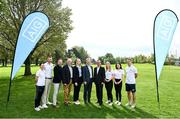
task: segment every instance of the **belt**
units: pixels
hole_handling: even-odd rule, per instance
[[[46,79],[53,79],[51,78],[47,78],[46,76]]]
[[[117,80],[122,80],[120,79],[114,79]]]
[[[112,79],[104,79],[108,81]]]

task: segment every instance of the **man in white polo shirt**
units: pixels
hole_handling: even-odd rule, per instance
[[[136,104],[136,94],[135,96],[136,88],[136,82],[137,74],[137,70],[135,66],[133,66],[132,61],[133,60],[129,59],[127,61],[128,66],[126,68],[126,88],[128,99],[128,104],[127,102],[126,106],[131,106],[131,108],[135,108]]]
[[[48,108],[47,105],[47,104],[51,105],[53,103],[49,102],[49,96],[51,88],[52,80],[53,66],[52,62],[52,58],[53,57],[49,56],[46,63],[44,64],[45,70],[45,79],[46,77],[45,84],[45,89],[43,94],[42,103],[43,103],[42,107],[44,108]]]

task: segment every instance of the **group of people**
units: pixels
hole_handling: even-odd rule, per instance
[[[74,104],[79,105],[80,103],[79,99],[79,95],[82,83],[84,86],[84,92],[83,96],[84,102],[85,104],[90,103],[91,103],[91,93],[93,81],[95,83],[96,91],[97,103],[101,106],[103,103],[103,86],[105,83],[105,86],[107,94],[107,104],[112,105],[113,103],[113,97],[112,92],[113,86],[114,84],[116,95],[116,99],[115,104],[120,105],[121,105],[121,100],[122,96],[121,94],[122,86],[122,82],[124,79],[124,75],[126,72],[126,84],[125,82],[128,99],[128,104],[127,102],[126,106],[130,106],[131,108],[135,108],[136,104],[136,95],[135,97],[136,87],[137,70],[135,67],[132,63],[131,59],[127,59],[127,66],[124,74],[124,69],[123,69],[121,64],[117,63],[115,66],[115,70],[112,70],[110,62],[106,62],[106,64],[105,68],[101,66],[101,61],[99,60],[96,61],[97,66],[93,69],[92,65],[91,64],[91,58],[87,58],[85,66],[82,66],[81,61],[81,59],[77,58],[75,62],[75,66],[72,66],[72,59],[68,58],[66,62],[66,65],[63,66],[63,60],[61,59],[57,60],[57,62],[55,66],[53,66],[52,61],[52,57],[48,57],[47,62],[43,64],[40,64],[40,68],[36,73],[36,88],[35,107],[35,111],[39,111],[44,108],[48,108],[47,104],[48,105],[51,105],[56,108],[58,107],[58,103],[57,98],[59,91],[61,82],[63,84],[64,92],[64,104],[68,106],[70,103],[70,99],[69,101],[72,85],[74,86],[74,90],[73,97]],[[54,85],[53,100],[52,104],[49,100],[49,96],[52,82]]]

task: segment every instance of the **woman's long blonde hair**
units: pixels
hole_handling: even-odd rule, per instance
[[[111,71],[111,66],[110,62],[106,62],[106,71],[109,71],[107,70]]]

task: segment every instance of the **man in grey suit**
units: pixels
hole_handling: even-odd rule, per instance
[[[90,103],[91,93],[93,78],[93,67],[91,65],[91,58],[87,58],[86,60],[86,64],[83,68],[83,75],[84,89],[84,103],[87,104],[87,102]]]

